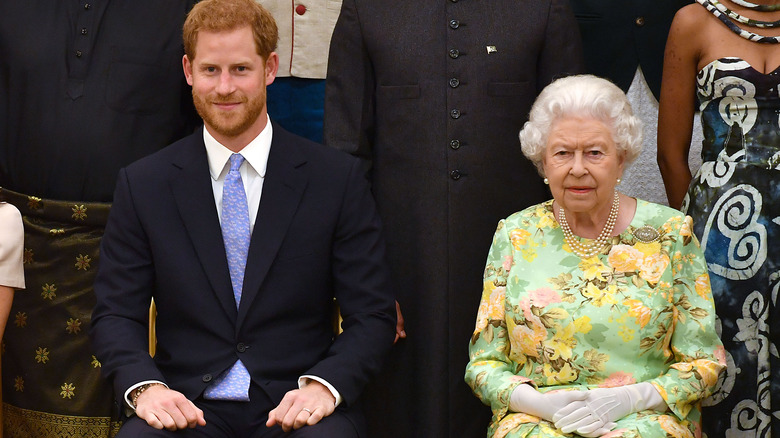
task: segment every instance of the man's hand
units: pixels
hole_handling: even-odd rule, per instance
[[[193,428],[199,425],[203,427],[206,423],[203,411],[197,407],[181,393],[167,388],[162,385],[156,385],[147,389],[139,395],[136,401],[136,413],[138,417],[144,420],[152,427],[156,429],[166,429],[172,431],[188,428]]]
[[[323,418],[332,414],[335,409],[335,399],[333,395],[326,387],[316,380],[312,380],[302,388],[287,392],[279,405],[269,412],[266,426],[281,425],[283,431],[288,432],[294,429],[298,429],[306,425],[313,425],[317,423]]]
[[[407,337],[404,326],[404,319],[401,312],[400,305],[397,300],[396,303],[397,317],[396,334],[394,344],[398,342],[399,339],[404,339]]]

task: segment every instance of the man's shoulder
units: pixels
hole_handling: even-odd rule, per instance
[[[350,168],[358,159],[345,152],[332,148],[297,135],[283,129],[278,124],[274,124],[274,139],[272,145],[275,143],[283,148],[294,149],[295,153],[308,164],[317,167],[323,167],[330,168],[335,167],[343,167]]]

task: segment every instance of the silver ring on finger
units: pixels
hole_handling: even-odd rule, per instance
[[[304,411],[308,413],[310,415],[312,415],[312,411],[309,409],[305,407],[301,409],[303,410],[301,411]]]

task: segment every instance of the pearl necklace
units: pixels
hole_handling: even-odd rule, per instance
[[[575,254],[581,258],[589,258],[599,253],[610,238],[611,238],[618,215],[619,209],[619,193],[615,190],[612,206],[606,224],[597,238],[592,242],[588,244],[583,244],[576,239],[567,221],[564,209],[560,208],[558,215],[558,221],[561,227],[566,242]]]

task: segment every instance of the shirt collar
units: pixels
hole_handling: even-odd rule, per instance
[[[272,125],[267,115],[267,121],[266,126],[257,137],[256,137],[239,152],[245,159],[245,160],[257,173],[261,177],[265,176],[273,132]],[[229,169],[228,162],[233,152],[216,140],[204,126],[203,133],[203,139],[205,144],[209,165],[210,174],[213,180],[217,180],[224,176]]]

